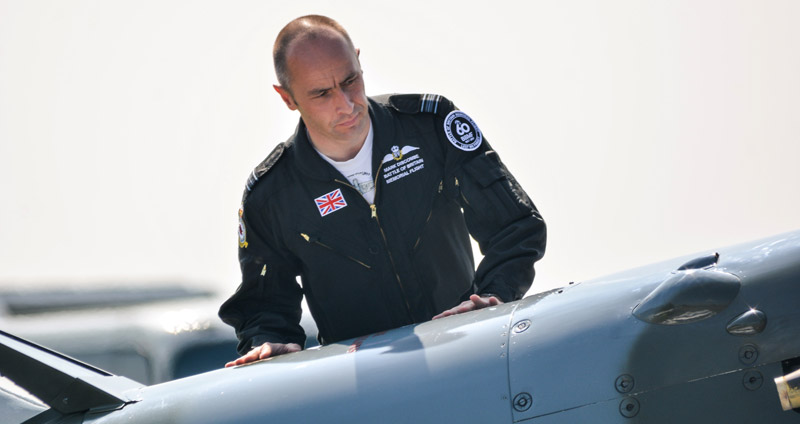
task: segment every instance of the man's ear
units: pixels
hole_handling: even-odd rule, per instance
[[[285,88],[278,85],[273,85],[273,87],[287,106],[291,111],[297,110],[297,106],[290,92]]]

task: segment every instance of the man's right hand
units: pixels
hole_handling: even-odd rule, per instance
[[[298,344],[292,343],[285,344],[277,343],[271,343],[267,342],[259,346],[255,347],[248,353],[233,361],[226,363],[225,367],[229,367],[241,365],[276,356],[288,353],[297,352],[303,349]]]

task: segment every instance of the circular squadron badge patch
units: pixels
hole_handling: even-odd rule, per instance
[[[454,110],[447,115],[444,122],[444,127],[445,133],[449,141],[457,148],[464,151],[472,151],[476,149],[481,145],[482,139],[482,135],[476,123],[467,115],[463,112],[458,110]]]

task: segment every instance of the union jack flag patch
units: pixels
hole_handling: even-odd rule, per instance
[[[333,191],[317,198],[315,200],[316,205],[322,217],[347,206],[347,204],[339,188]]]

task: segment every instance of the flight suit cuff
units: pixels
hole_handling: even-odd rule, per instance
[[[497,297],[500,300],[505,303],[517,300],[511,290],[498,281],[494,281],[476,292],[482,297],[493,296]]]

